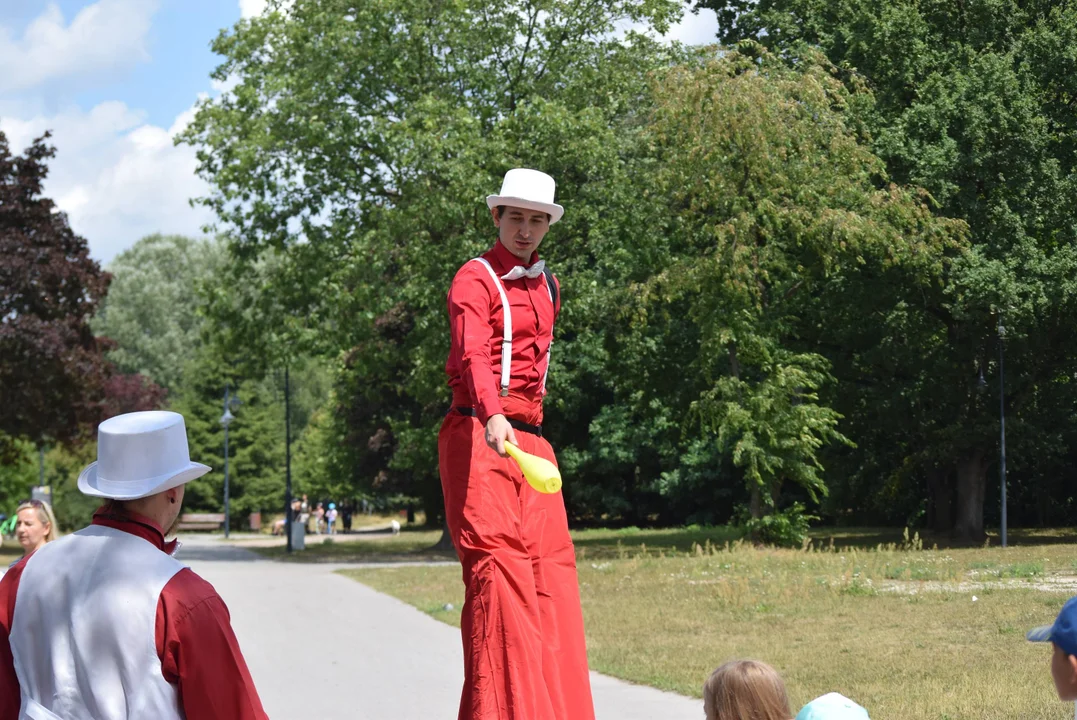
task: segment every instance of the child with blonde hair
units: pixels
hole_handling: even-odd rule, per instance
[[[778,673],[766,663],[752,660],[739,660],[725,663],[714,671],[703,687],[705,720],[789,720],[792,716],[784,683]]]

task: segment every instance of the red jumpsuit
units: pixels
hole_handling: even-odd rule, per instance
[[[574,552],[561,493],[542,495],[529,486],[513,460],[501,457],[485,443],[485,425],[490,416],[498,413],[530,425],[541,425],[545,377],[554,320],[560,308],[553,305],[545,276],[500,281],[510,304],[512,332],[511,377],[508,396],[499,395],[504,319],[501,297],[487,268],[472,260],[459,269],[447,297],[453,343],[447,365],[454,403],[439,432],[439,463],[449,528],[462,563],[466,595],[461,622],[466,670],[458,720],[590,720],[594,719]],[[550,443],[536,434],[515,429],[520,449],[556,462]],[[499,278],[520,263],[500,242],[483,256]],[[474,416],[464,415],[455,408],[467,408]]]

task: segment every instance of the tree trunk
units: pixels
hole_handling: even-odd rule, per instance
[[[640,526],[637,514],[639,509],[636,494],[636,490],[639,474],[639,467],[635,466],[630,472],[624,476],[624,497],[627,506],[621,516],[621,522],[628,526]]]
[[[750,514],[752,519],[760,519],[763,515],[763,505],[761,488],[757,485],[753,485],[751,492],[749,506]]]
[[[950,474],[947,469],[935,466],[928,469],[926,475],[930,502],[928,514],[928,525],[933,531],[941,533],[949,533],[953,528],[953,503],[954,485]]]
[[[954,539],[971,542],[980,542],[985,538],[983,510],[988,463],[983,449],[976,449],[968,452],[959,459],[957,464],[956,503],[956,513],[954,529]]]

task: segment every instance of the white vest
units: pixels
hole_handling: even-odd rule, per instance
[[[109,527],[91,526],[40,548],[27,560],[17,591],[10,643],[22,695],[20,720],[184,720],[176,688],[164,679],[155,641],[155,623],[161,590],[184,566],[142,538]]]

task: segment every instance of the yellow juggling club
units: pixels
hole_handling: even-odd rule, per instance
[[[525,452],[506,440],[504,446],[507,454],[511,456],[519,465],[523,474],[529,485],[539,492],[549,494],[557,493],[562,488],[562,479],[558,468],[550,461]]]

